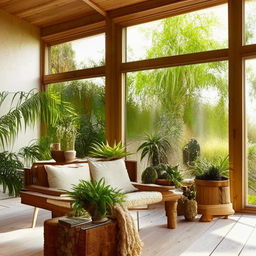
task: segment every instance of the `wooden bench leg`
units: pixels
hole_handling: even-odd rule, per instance
[[[38,214],[39,208],[35,207],[34,210],[32,219],[32,223],[31,228],[34,228],[35,227]]]
[[[166,201],[165,203],[165,207],[167,219],[167,228],[170,229],[175,229],[177,225],[177,201]]]

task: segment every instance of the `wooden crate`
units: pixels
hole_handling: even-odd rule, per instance
[[[117,226],[116,221],[111,221],[102,225],[84,226],[83,225],[70,228],[59,224],[58,221],[59,218],[54,218],[45,222],[44,227],[44,255],[47,256],[113,256],[117,256]]]

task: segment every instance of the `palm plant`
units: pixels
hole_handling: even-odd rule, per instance
[[[121,190],[114,189],[108,185],[106,185],[104,179],[99,180],[101,181],[88,181],[82,180],[80,184],[73,186],[73,191],[67,193],[74,199],[72,207],[75,211],[80,211],[84,209],[91,215],[93,221],[98,221],[104,218],[107,214],[111,214],[113,206],[118,203],[124,202],[124,194],[119,191]]]
[[[39,160],[41,156],[40,148],[38,144],[36,143],[31,143],[30,145],[23,147],[19,150],[19,156],[22,157],[24,161],[24,165],[28,167],[36,160]]]
[[[0,153],[0,161],[1,165],[0,166],[0,183],[3,187],[3,191],[5,194],[8,190],[9,195],[14,196],[12,195],[18,196],[21,188],[22,188],[23,176],[21,171],[20,170],[24,167],[22,163],[16,154],[7,152],[8,151],[5,151]]]
[[[152,166],[156,166],[162,163],[168,163],[168,158],[167,154],[169,150],[170,152],[171,146],[167,139],[166,138],[156,134],[149,135],[151,134],[147,134],[145,140],[139,147],[137,151],[138,151],[142,150],[141,155],[141,160],[145,159],[143,158],[147,156],[148,156],[148,163]]]
[[[110,146],[107,141],[106,144],[102,142],[100,143],[94,143],[91,148],[90,155],[90,156],[98,158],[102,158],[113,159],[122,158],[127,156],[131,154],[132,153],[126,152],[125,146],[123,146],[121,140],[118,144],[114,144],[114,146]]]
[[[54,126],[58,120],[62,118],[62,115],[64,111],[71,113],[73,113],[73,110],[70,104],[61,101],[59,97],[53,94],[46,92],[35,92],[33,89],[29,92],[17,92],[13,94],[6,92],[0,92],[0,108],[3,104],[7,105],[10,101],[9,111],[0,117],[0,146],[4,147],[6,145],[12,141],[24,125],[25,129],[29,125],[34,124],[40,119],[47,125]],[[7,98],[10,94],[11,99]]]

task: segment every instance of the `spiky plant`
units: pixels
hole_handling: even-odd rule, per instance
[[[84,209],[90,214],[93,220],[98,220],[96,219],[104,218],[107,214],[111,214],[113,206],[118,203],[123,203],[125,195],[119,190],[113,188],[108,185],[106,185],[104,179],[99,180],[101,181],[88,181],[82,180],[80,184],[73,186],[73,191],[67,192],[70,197],[74,199],[72,206],[75,212],[80,211]]]
[[[170,150],[171,149],[171,145],[170,144],[166,138],[159,135],[153,134],[154,135],[147,134],[145,138],[145,142],[142,143],[139,147],[137,151],[142,151],[141,154],[141,160],[143,160],[147,155],[148,159],[148,162],[150,166],[156,166],[160,164],[161,163],[168,163],[168,158],[167,154]]]
[[[126,152],[125,146],[123,146],[121,140],[120,142],[116,144],[116,143],[112,146],[109,145],[108,142],[104,143],[103,142],[99,143],[95,143],[91,146],[91,150],[88,154],[92,157],[98,158],[115,159],[122,158],[127,156],[131,154],[132,153]]]
[[[229,157],[227,156],[223,158],[218,158],[210,162],[202,158],[198,158],[190,167],[190,171],[192,175],[196,177],[197,179],[208,180],[220,180],[224,178],[227,178],[229,174]]]

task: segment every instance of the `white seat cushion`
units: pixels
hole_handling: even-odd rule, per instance
[[[127,193],[138,190],[131,184],[131,182],[129,178],[124,159],[117,159],[119,160],[107,161],[98,161],[88,160],[91,174],[93,180],[99,181],[100,179],[104,178],[106,184],[111,186],[112,188],[121,190],[122,192]]]
[[[125,196],[125,202],[122,204],[128,208],[138,207],[139,206],[148,205],[160,202],[162,201],[162,196],[161,192],[135,192],[131,193],[127,193]]]
[[[84,163],[82,164],[78,164],[62,165],[58,166],[54,165],[45,165],[45,171],[46,169],[48,179],[49,187],[58,189],[67,190],[69,191],[72,190],[73,185],[78,185],[80,182],[80,180],[84,180],[89,181],[91,180],[90,174],[89,167],[88,163]]]

